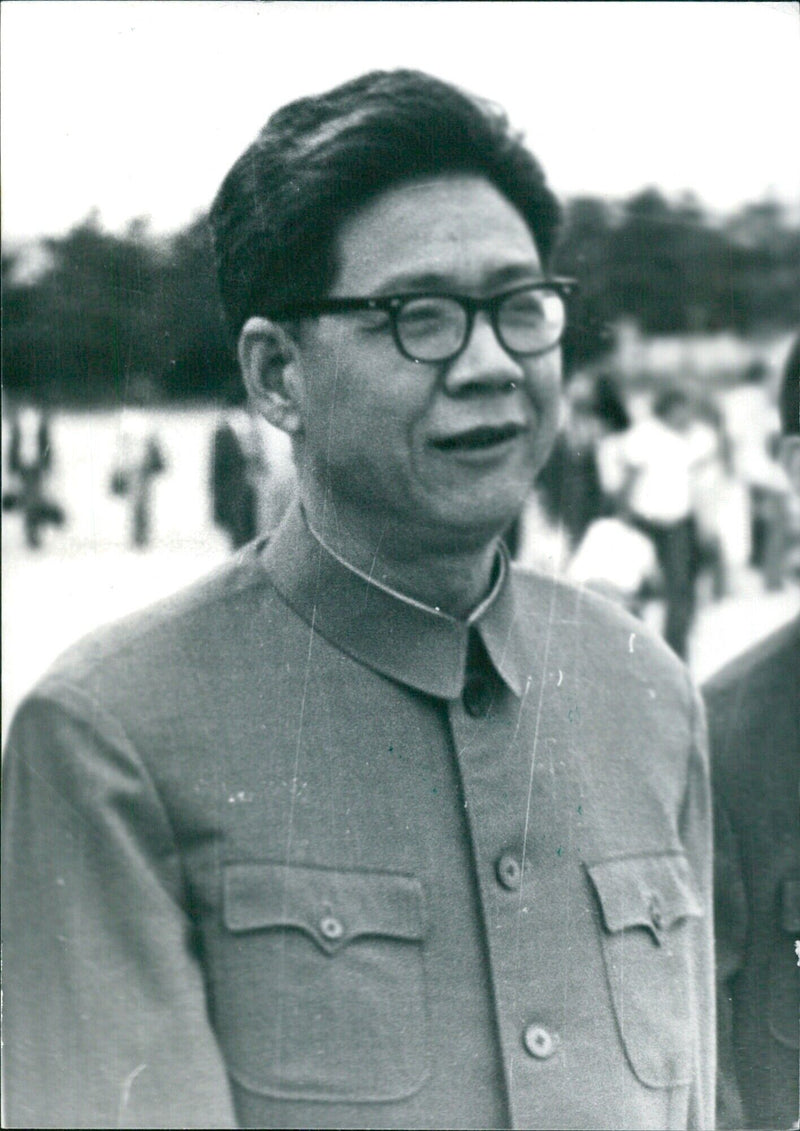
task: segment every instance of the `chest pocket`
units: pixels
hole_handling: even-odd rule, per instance
[[[223,879],[224,930],[219,941],[216,986],[212,994],[215,1022],[232,1077],[251,1091],[280,1098],[386,1102],[413,1094],[424,1081],[428,1056],[422,946],[425,930],[422,886],[416,878],[396,874],[353,872],[274,864],[232,864],[225,867]]]
[[[779,924],[782,935],[778,953],[770,956],[769,1026],[773,1037],[783,1044],[795,1049],[800,1046],[800,1027],[798,1009],[800,1005],[800,985],[798,981],[797,958],[794,952],[793,942],[800,938],[800,877],[783,878],[779,891]]]
[[[649,1087],[668,1087],[689,1084],[692,1074],[693,1051],[692,950],[697,945],[693,925],[703,914],[686,857],[679,854],[661,854],[602,862],[587,869],[600,903],[604,929],[602,939],[606,973],[620,1033],[630,1065],[640,1081]]]

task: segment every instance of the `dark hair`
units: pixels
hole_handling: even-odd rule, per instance
[[[336,276],[335,239],[340,224],[353,210],[392,186],[420,176],[464,172],[486,176],[520,212],[531,232],[544,263],[552,251],[560,217],[559,203],[547,185],[541,167],[497,107],[423,73],[407,70],[369,73],[320,95],[301,99],[280,108],[230,170],[215,199],[210,214],[221,297],[230,329],[236,336],[250,314],[269,313],[270,308],[325,296]]]
[[[780,409],[782,430],[785,435],[800,435],[800,335],[795,341],[785,365],[783,381],[780,392]]]
[[[675,408],[684,408],[691,405],[690,399],[684,392],[679,389],[667,389],[658,394],[653,405],[653,414],[660,419],[666,419]]]
[[[762,384],[770,371],[764,359],[755,359],[749,363],[745,369],[743,376],[744,383],[753,384]]]
[[[614,432],[624,431],[630,426],[631,420],[617,382],[614,377],[608,374],[602,374],[598,376],[594,392],[593,405],[596,416]]]

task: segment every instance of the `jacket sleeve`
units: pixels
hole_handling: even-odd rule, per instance
[[[695,877],[704,914],[698,925],[693,954],[693,979],[695,1043],[695,1065],[688,1126],[695,1131],[710,1131],[715,1125],[716,1032],[715,1007],[712,866],[712,825],[707,734],[704,707],[698,694],[693,691],[693,736],[688,769],[688,780],[681,820],[681,838]]]
[[[207,1013],[203,979],[183,894],[180,861],[167,814],[139,757],[118,724],[79,690],[65,685],[30,697],[19,711],[10,733],[4,768],[3,866],[5,1127],[234,1127],[235,1120],[226,1071]]]

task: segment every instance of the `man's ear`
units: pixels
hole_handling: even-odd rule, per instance
[[[302,384],[300,380],[301,364],[297,344],[282,326],[264,317],[254,316],[248,319],[240,333],[237,350],[239,362],[246,388],[253,404],[269,422],[294,437],[302,429]]]

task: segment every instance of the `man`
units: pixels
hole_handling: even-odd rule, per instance
[[[789,1128],[798,1117],[798,1031],[800,1027],[800,986],[795,943],[800,936],[800,829],[797,792],[800,767],[800,619],[796,619],[725,668],[706,688],[712,744],[716,814],[716,895],[720,1064],[718,1101],[720,1127]],[[788,361],[782,392],[782,462],[795,491],[800,498],[800,339]]]
[[[47,481],[53,462],[53,447],[49,416],[43,409],[30,403],[22,403],[12,416],[11,433],[7,456],[7,472],[16,489],[3,494],[3,510],[18,509],[21,513],[25,543],[29,549],[38,549],[42,543],[41,528],[50,524],[61,527],[65,520],[63,509],[48,496]]]
[[[288,436],[269,424],[247,399],[240,383],[235,397],[231,397],[229,406],[217,425],[212,438],[210,487],[215,523],[225,531],[233,549],[239,549],[260,532],[269,532],[277,526],[294,494],[294,473]]]
[[[664,637],[677,654],[684,659],[687,654],[689,633],[694,615],[696,550],[691,491],[692,467],[695,456],[687,435],[692,417],[690,401],[679,389],[666,389],[656,397],[652,413],[622,432],[609,434],[599,446],[598,455],[601,482],[608,495],[615,499],[621,512],[650,539],[655,549],[663,581],[665,608]]]
[[[131,382],[129,401],[120,412],[116,436],[116,449],[111,476],[111,491],[127,501],[129,546],[135,549],[144,549],[150,545],[152,536],[155,481],[167,468],[167,460],[158,431],[154,409],[155,391],[150,379],[146,377],[134,377]]]
[[[558,209],[538,166],[497,111],[424,74],[376,73],[279,110],[227,176],[212,211],[221,286],[249,394],[267,418],[292,436],[300,498],[271,539],[250,544],[222,572],[177,598],[91,638],[59,662],[22,708],[10,738],[6,794],[6,940],[8,1100],[13,1121],[277,1127],[709,1127],[713,1118],[713,992],[708,794],[701,708],[682,667],[644,628],[601,600],[510,569],[499,535],[516,516],[557,430],[565,286],[546,276]]]
[[[746,490],[749,526],[750,562],[762,571],[766,590],[778,590],[782,587],[783,571],[785,512],[789,490],[783,470],[770,451],[771,444],[780,427],[778,413],[770,392],[770,368],[763,359],[756,359],[748,365],[740,382],[723,397],[722,405],[734,474]]]

